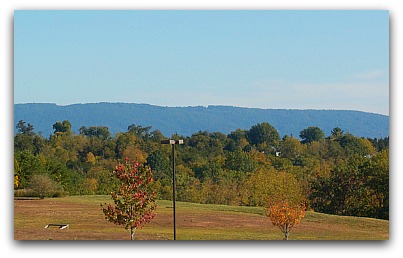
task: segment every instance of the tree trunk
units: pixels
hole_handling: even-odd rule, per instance
[[[283,240],[288,240],[288,237],[290,229],[288,224],[286,224],[285,231],[284,232],[284,236]]]
[[[134,236],[135,234],[136,228],[131,228],[130,235],[131,233],[131,240],[134,240]]]

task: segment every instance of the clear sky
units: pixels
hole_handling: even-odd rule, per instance
[[[365,111],[389,115],[389,11],[383,11],[199,11],[16,11],[14,15],[14,103],[56,103],[62,105],[77,103],[114,102],[145,103],[166,106],[226,105],[263,108],[312,109],[344,109]]]
[[[2,83],[0,98],[0,165],[3,172],[14,171],[13,140],[14,131],[13,94],[16,103],[33,102],[52,102],[62,104],[77,102],[119,101],[161,103],[186,105],[185,100],[195,100],[190,105],[196,104],[196,92],[188,98],[178,98],[188,92],[175,92],[176,98],[153,98],[145,96],[146,91],[138,85],[136,80],[124,81],[129,75],[135,78],[133,70],[141,65],[132,59],[135,54],[135,43],[132,36],[142,39],[131,28],[140,23],[128,20],[114,31],[111,15],[100,19],[72,17],[64,22],[41,15],[33,23],[31,16],[19,11],[14,15],[14,10],[43,9],[337,9],[390,10],[391,46],[390,70],[391,140],[390,151],[396,156],[390,160],[391,170],[391,200],[397,200],[403,195],[402,164],[397,154],[403,152],[403,126],[402,122],[403,98],[402,64],[403,58],[403,9],[399,0],[367,0],[363,1],[339,0],[292,0],[272,1],[250,0],[246,1],[234,0],[153,0],[143,1],[121,0],[106,1],[60,0],[10,0],[2,2],[0,10],[0,79]],[[271,69],[261,76],[263,80],[298,85],[302,80],[296,76],[285,76],[289,73],[294,73],[299,61],[307,63],[306,67],[300,65],[307,76],[303,82],[313,88],[322,88],[331,97],[319,102],[319,93],[312,94],[306,103],[299,103],[294,89],[277,88],[272,94],[283,94],[277,99],[274,95],[259,93],[251,101],[251,106],[301,108],[318,107],[369,110],[381,110],[376,112],[387,112],[388,74],[388,16],[387,11],[340,13],[339,19],[331,19],[324,13],[317,23],[312,15],[305,15],[309,18],[295,20],[290,17],[265,23],[263,29],[274,32],[278,36],[261,34],[277,44],[271,46],[272,51],[261,58],[272,54],[272,58],[266,60]],[[286,251],[291,255],[306,258],[363,256],[377,258],[384,256],[394,257],[403,252],[402,237],[403,223],[394,223],[390,240],[384,244],[355,245],[349,244],[342,247],[325,245],[302,245]],[[100,245],[95,249],[80,245],[60,252],[60,248],[50,248],[45,252],[40,248],[31,247],[23,248],[13,241],[13,223],[5,223],[5,230],[0,230],[3,251],[17,256],[66,257],[89,255],[111,256],[116,254],[116,250],[107,245]],[[211,245],[207,248],[197,248],[198,256],[228,256],[241,257],[245,256],[284,255],[284,248],[280,245],[254,245],[250,247],[236,245]],[[103,63],[103,70],[91,63],[91,70],[87,67],[92,58],[102,61],[112,58],[106,54],[118,39],[124,39],[131,42],[122,42],[113,51],[125,56],[126,63],[131,62],[130,74],[122,77],[107,75],[104,71],[111,69],[126,73],[127,67],[114,68],[120,60],[116,54],[113,62]],[[5,204],[4,221],[13,222],[12,178],[9,173],[0,173],[0,199]],[[178,248],[168,248],[164,245],[153,249],[153,253],[175,257],[187,257],[194,254],[194,245],[183,245]],[[390,216],[397,218],[403,213],[402,206],[395,203]],[[145,256],[150,254],[150,248],[138,246],[136,253]],[[215,92],[208,103],[229,103],[230,97],[221,96],[221,101],[214,101]],[[107,38],[121,30],[131,31],[112,41]],[[90,75],[80,84],[78,78],[84,78],[74,65]],[[122,248],[118,252],[132,256],[132,248]],[[144,75],[143,83],[158,79],[157,74],[153,77]],[[90,81],[98,83],[99,90],[93,89],[91,94],[86,94],[93,85]],[[273,68],[280,56],[282,60],[276,74]],[[292,46],[292,51],[283,48],[282,41]],[[74,36],[85,29],[86,36]],[[169,24],[165,19],[160,29],[165,28]],[[151,65],[151,60],[140,60],[144,64]],[[279,29],[288,24],[290,28],[285,31]],[[161,18],[151,20],[150,27]],[[183,21],[182,26],[191,26],[189,22]],[[262,104],[257,103],[260,98],[267,100]],[[317,78],[321,78],[324,83],[314,82]],[[168,43],[166,37],[157,41]],[[70,51],[70,55],[62,56],[64,51]],[[232,48],[222,48],[223,54]],[[196,29],[188,33],[202,33]],[[290,62],[290,68],[285,67],[286,61]],[[356,95],[347,94],[354,89]],[[175,35],[182,39],[186,34]],[[306,26],[312,26],[311,31],[306,30]],[[235,27],[231,25],[230,30],[234,33]],[[65,58],[60,62],[56,62],[59,57]],[[249,52],[259,49],[250,47]],[[90,39],[95,34],[99,39]],[[134,93],[141,90],[142,96]],[[253,28],[258,28],[262,24],[256,24]],[[96,50],[104,48],[98,55]],[[250,62],[250,58],[239,63]],[[236,64],[229,63],[234,70]],[[283,76],[278,72],[284,68]],[[152,31],[147,30],[150,39]],[[214,40],[224,39],[222,35]],[[317,76],[310,76],[315,70]],[[13,51],[19,52],[14,58]],[[59,87],[69,84],[69,88]],[[315,65],[314,60],[322,61]],[[224,54],[214,58],[223,58]],[[331,84],[335,87],[323,87]],[[82,56],[75,56],[78,51]],[[152,69],[163,69],[159,66]],[[197,47],[203,47],[200,42]],[[159,48],[153,51],[163,51]],[[292,55],[291,60],[285,60]]]

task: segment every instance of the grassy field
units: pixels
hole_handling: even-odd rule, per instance
[[[128,231],[105,220],[100,205],[102,203],[111,203],[110,196],[71,196],[60,198],[53,198],[38,200],[14,200],[14,240],[130,240]],[[244,207],[217,205],[211,205],[177,202],[176,215],[177,240],[282,240],[281,231],[276,227],[272,226],[269,220],[264,214],[264,209],[256,207]],[[299,225],[292,229],[289,240],[387,240],[389,236],[389,222],[384,220],[330,215],[312,212],[307,212],[306,216]],[[158,200],[157,216],[152,222],[137,230],[135,239],[140,240],[173,240],[173,228],[172,201]],[[63,230],[56,228],[44,228],[48,223],[62,223],[69,224],[69,228]]]

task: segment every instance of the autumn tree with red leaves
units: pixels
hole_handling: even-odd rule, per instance
[[[126,158],[126,165],[120,164],[114,169],[113,173],[120,182],[119,192],[112,192],[111,194],[114,204],[115,205],[107,204],[102,205],[106,220],[117,225],[123,225],[126,229],[130,231],[131,240],[134,240],[135,231],[139,227],[143,227],[145,223],[150,223],[152,219],[156,216],[155,212],[157,206],[155,202],[156,192],[151,190],[151,185],[153,181],[152,173],[150,167],[141,165],[137,162],[129,162],[128,158]]]

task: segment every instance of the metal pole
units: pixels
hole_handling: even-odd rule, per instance
[[[163,140],[162,139],[161,144],[171,144],[172,146],[172,172],[173,170],[172,179],[172,184],[173,190],[172,188],[173,200],[173,208],[174,236],[174,240],[176,240],[176,187],[175,168],[175,144],[184,144],[184,142],[182,139],[178,140],[174,140],[170,139],[172,140]]]
[[[174,240],[176,240],[176,195],[175,191],[176,187],[175,170],[175,144],[172,144],[172,159],[173,177],[173,211],[174,229]]]

